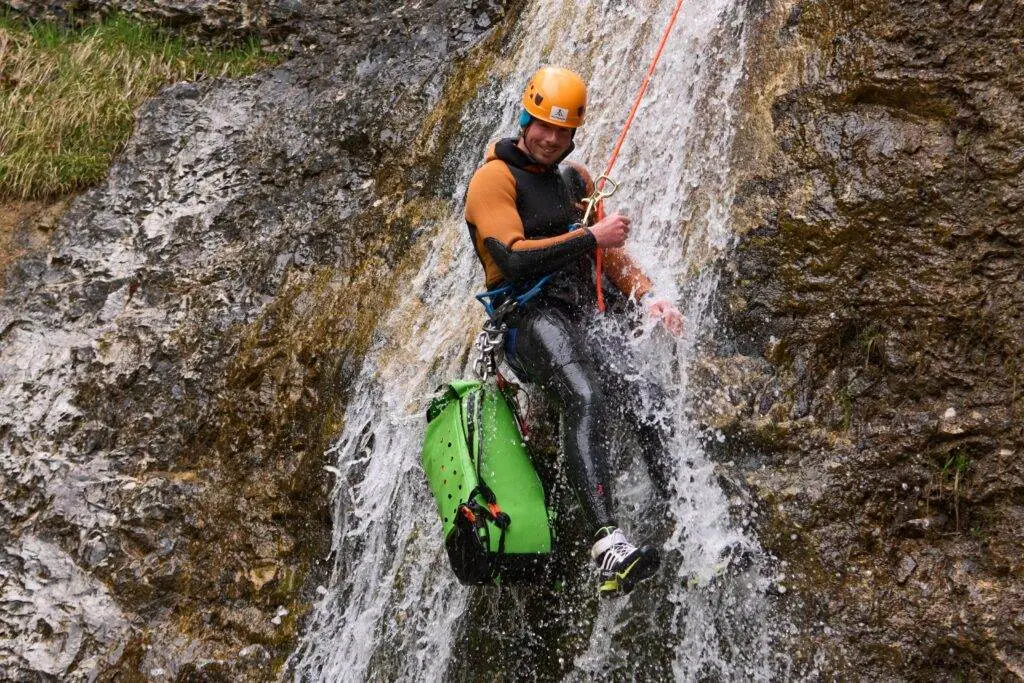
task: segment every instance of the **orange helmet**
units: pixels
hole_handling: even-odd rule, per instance
[[[587,93],[586,86],[581,77],[570,70],[558,67],[544,66],[533,74],[522,96],[522,105],[527,115],[554,125],[574,129],[583,125],[585,116]],[[520,117],[523,122],[527,117]]]

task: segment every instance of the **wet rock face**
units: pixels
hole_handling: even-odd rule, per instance
[[[329,550],[329,481],[321,455],[338,429],[350,376],[357,370],[376,317],[401,285],[414,240],[437,211],[439,147],[459,113],[445,107],[453,66],[502,19],[502,4],[441,1],[381,8],[375,3],[344,3],[346,21],[360,30],[320,27],[335,38],[273,70],[235,82],[217,80],[172,85],[139,109],[137,130],[106,183],[76,199],[56,230],[48,252],[10,263],[0,305],[0,600],[0,678],[94,678],[100,674],[141,674],[152,680],[194,675],[254,680],[278,676]],[[429,131],[419,126],[431,114]]]
[[[728,433],[728,458],[748,464],[748,482],[775,505],[776,517],[767,539],[783,557],[794,563],[809,595],[807,612],[828,625],[832,637],[810,635],[820,645],[832,644],[834,667],[852,667],[870,677],[966,675],[985,678],[1024,675],[1024,631],[1018,617],[1024,607],[1024,450],[1021,339],[1024,335],[1024,220],[1024,131],[1020,95],[1024,87],[1024,18],[1018,5],[1004,2],[943,3],[920,0],[912,2],[779,2],[766,9],[750,74],[748,119],[738,194],[739,224],[744,231],[717,304],[725,325],[705,374],[709,382],[707,420]]]
[[[0,5],[35,20],[81,23],[92,21],[115,12],[125,13],[160,24],[186,36],[231,41],[250,36],[258,36],[264,45],[286,47],[293,50],[351,44],[366,27],[377,25],[385,38],[391,32],[400,32],[409,37],[412,29],[421,29],[425,26],[416,19],[424,8],[435,7],[443,3],[427,2],[420,3],[312,0],[127,0],[6,0]],[[451,3],[458,11],[446,10],[448,25],[439,19],[436,29],[454,31],[452,37],[462,41],[472,40],[484,30],[493,27],[503,13],[503,7],[514,4],[513,0],[466,0],[461,3]]]
[[[298,32],[311,4],[296,0],[238,0],[234,2],[224,2],[216,0],[178,0],[174,2],[164,2],[153,0],[9,0],[4,5],[35,20],[90,21],[113,12],[129,13],[186,32],[208,36],[238,37],[257,34],[266,39],[273,40]]]

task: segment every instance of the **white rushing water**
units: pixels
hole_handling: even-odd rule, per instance
[[[432,245],[406,297],[382,319],[347,408],[345,427],[330,454],[339,473],[335,494],[334,569],[291,664],[302,680],[447,680],[473,590],[459,585],[450,572],[440,539],[440,525],[418,460],[426,399],[440,383],[469,374],[466,351],[483,318],[472,297],[483,281],[461,214],[463,192],[488,140],[514,134],[519,95],[530,73],[543,62],[568,66],[580,72],[590,84],[589,120],[578,136],[576,157],[600,173],[674,4],[673,0],[564,2],[536,0],[522,14],[510,46],[491,73],[491,85],[466,107],[461,147],[448,161],[455,177],[451,217],[422,237]],[[687,333],[677,342],[651,327],[635,344],[659,378],[687,397],[688,369],[699,351],[698,341],[716,324],[707,309],[717,281],[712,265],[732,243],[729,222],[732,192],[729,169],[735,113],[735,93],[742,74],[745,39],[744,5],[737,0],[692,0],[686,3],[613,175],[623,186],[611,205],[635,218],[628,247],[656,282],[657,291],[678,302],[687,320]],[[671,408],[678,435],[673,453],[682,497],[670,504],[675,523],[665,547],[669,559],[653,595],[662,603],[655,616],[633,596],[601,603],[581,627],[588,633],[582,647],[557,654],[574,680],[597,676],[640,677],[633,659],[649,653],[630,651],[631,628],[651,629],[675,679],[765,679],[791,675],[787,658],[772,653],[775,625],[756,563],[745,574],[700,589],[687,586],[708,583],[725,548],[743,547],[758,555],[757,542],[743,534],[702,445],[684,398]],[[620,522],[628,528],[650,489],[645,476],[629,471],[619,478]],[[640,627],[633,624],[639,611],[646,614]],[[590,575],[574,579],[594,583]]]

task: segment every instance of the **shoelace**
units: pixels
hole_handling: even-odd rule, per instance
[[[628,557],[636,548],[627,542],[625,543],[616,544],[605,553],[602,561],[601,570],[610,570],[614,568]]]
[[[636,550],[636,547],[627,541],[622,531],[616,530],[609,537],[613,542],[611,546],[602,553],[600,567],[603,570],[610,570],[627,558],[630,554]]]

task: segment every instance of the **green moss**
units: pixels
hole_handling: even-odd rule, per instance
[[[4,12],[0,16],[0,198],[22,199],[51,197],[78,191],[105,178],[112,159],[120,152],[134,128],[134,112],[138,105],[168,83],[211,76],[241,77],[272,64],[279,58],[263,53],[256,38],[234,48],[212,49],[190,44],[156,26],[118,15],[81,28],[67,28],[50,22],[27,22]]]
[[[942,471],[943,477],[953,478],[958,475],[963,476],[971,466],[970,458],[966,452],[961,451],[950,456],[943,467]]]
[[[507,3],[505,18],[498,27],[457,65],[438,103],[425,118],[421,126],[414,149],[415,166],[425,170],[423,182],[428,185],[437,185],[442,174],[444,154],[437,154],[437,150],[450,150],[455,146],[457,137],[462,131],[462,115],[469,103],[478,96],[493,71],[503,43],[509,31],[513,27],[525,3],[520,0]]]
[[[836,393],[836,401],[841,411],[841,422],[840,426],[843,431],[849,431],[852,425],[853,409],[853,400],[848,387],[844,387]]]

